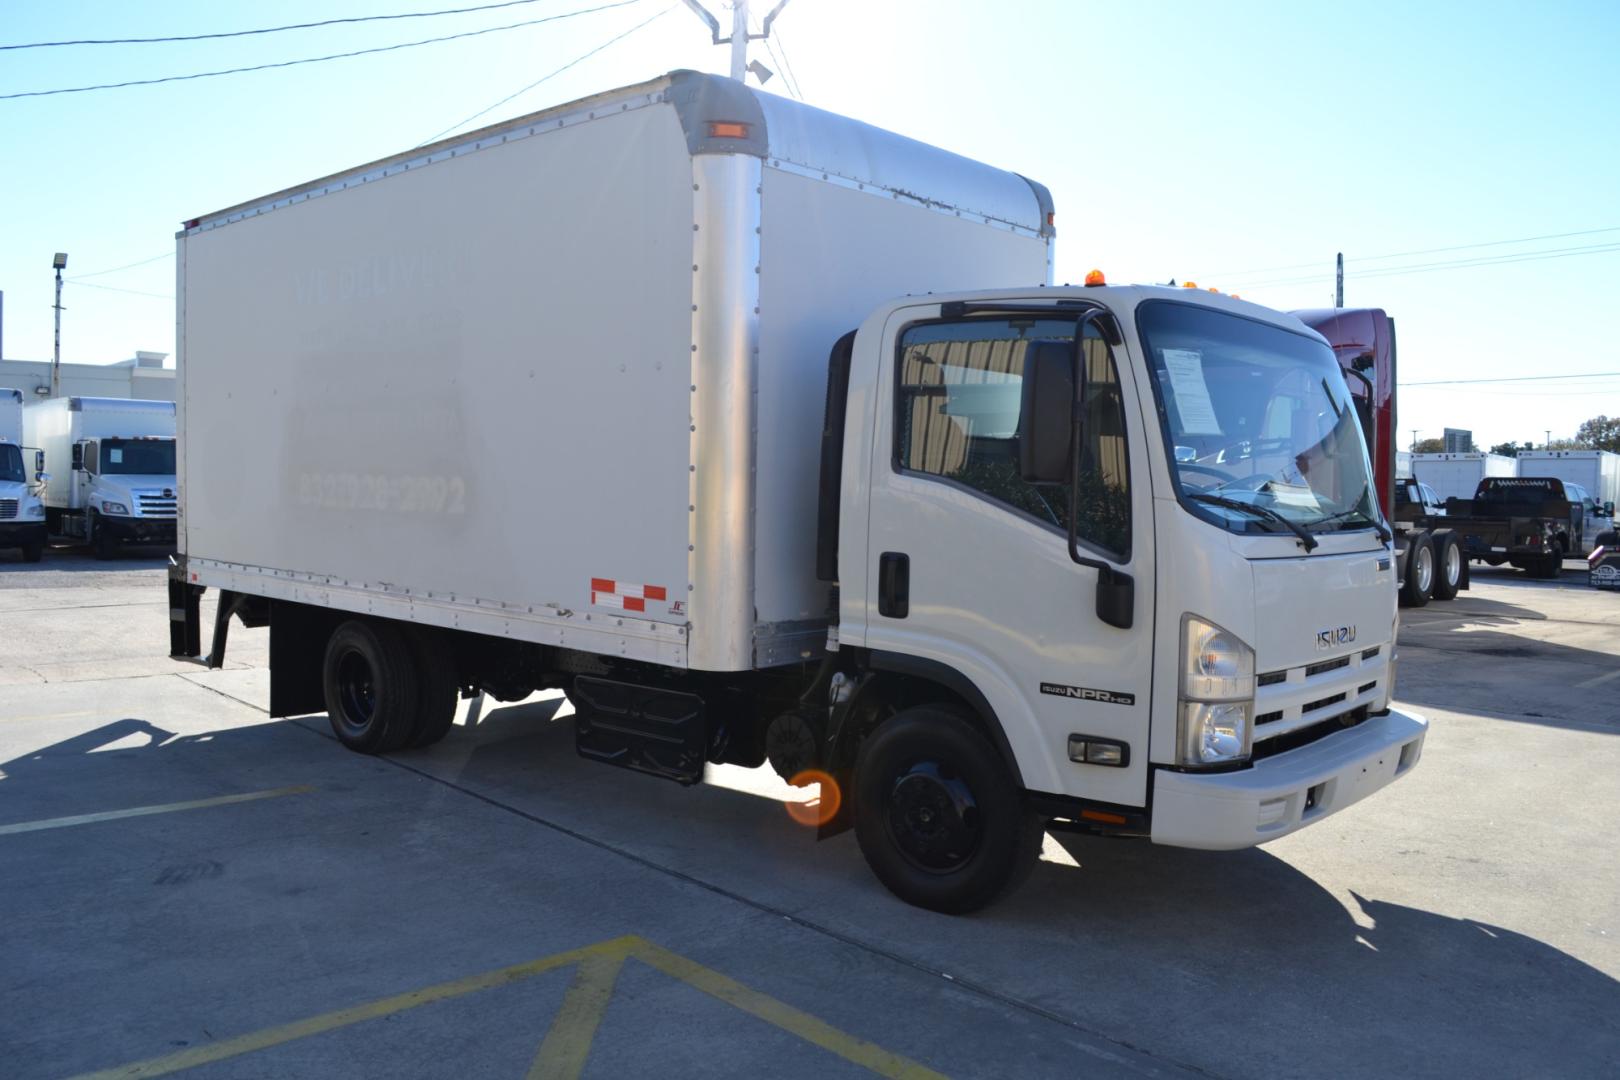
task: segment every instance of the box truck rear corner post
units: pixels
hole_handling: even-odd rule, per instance
[[[512,700],[558,688],[570,698],[580,756],[691,785],[714,763],[762,766],[821,792],[792,816],[826,836],[851,827],[875,875],[905,901],[944,912],[973,911],[1006,891],[1037,858],[1043,829],[1070,829],[1207,849],[1247,848],[1313,823],[1390,783],[1419,760],[1427,723],[1392,707],[1397,576],[1354,408],[1328,343],[1292,317],[1223,295],[1158,287],[1051,287],[1052,200],[1022,176],[711,76],[679,72],[400,155],[187,222],[179,237],[182,525],[171,580],[171,654],[203,658],[202,590],[220,590],[205,662],[222,664],[231,619],[270,629],[272,716],[326,712],[340,741],[365,754],[429,745],[451,727],[458,692]]]

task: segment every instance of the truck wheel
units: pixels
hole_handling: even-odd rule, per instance
[[[1545,556],[1531,562],[1527,569],[1532,576],[1544,580],[1553,580],[1561,577],[1563,560],[1561,552],[1556,552],[1552,555]]]
[[[440,640],[435,632],[425,627],[405,632],[413,655],[420,685],[417,711],[412,733],[406,745],[412,747],[428,746],[442,740],[454,723],[458,698],[456,672],[446,643]]]
[[[118,546],[116,538],[103,528],[96,516],[92,513],[88,519],[88,524],[94,557],[99,560],[111,560],[118,554]]]
[[[962,717],[944,707],[917,707],[903,711],[881,725],[863,744],[857,759],[853,784],[855,827],[860,848],[874,874],[898,897],[919,907],[950,914],[968,913],[984,906],[1022,880],[1038,858],[1043,822],[1025,807],[1022,793],[994,747]]]
[[[1434,600],[1447,601],[1455,598],[1463,582],[1464,558],[1454,533],[1448,530],[1441,530],[1433,533],[1432,544],[1435,554],[1435,575],[1432,593]]]
[[[37,563],[41,561],[46,541],[42,539],[36,539],[23,545],[21,549],[22,561],[29,563]]]
[[[400,748],[412,736],[417,716],[418,680],[415,673],[415,657],[400,631],[389,624],[352,621],[341,623],[327,644],[323,667],[324,694],[333,731],[345,746],[360,753],[375,754]]]
[[[1429,602],[1434,588],[1435,568],[1435,556],[1434,547],[1428,534],[1421,534],[1411,540],[1407,563],[1407,572],[1400,594],[1400,602],[1411,607],[1423,607]]]

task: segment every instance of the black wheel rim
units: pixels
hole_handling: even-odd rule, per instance
[[[896,848],[910,864],[929,873],[952,873],[968,863],[978,851],[983,835],[983,813],[967,781],[947,763],[930,760],[915,762],[896,776],[889,793],[886,822]]]
[[[372,723],[376,705],[374,676],[371,666],[364,656],[354,650],[348,650],[340,657],[337,668],[337,678],[340,715],[338,719],[347,731],[356,735],[363,734]]]

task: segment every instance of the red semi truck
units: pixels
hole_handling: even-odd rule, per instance
[[[1327,339],[1342,367],[1372,457],[1373,475],[1381,507],[1394,532],[1402,605],[1421,606],[1433,600],[1448,600],[1468,587],[1468,558],[1458,537],[1452,529],[1433,527],[1436,509],[1426,505],[1415,478],[1398,478],[1396,463],[1396,345],[1394,320],[1380,308],[1305,309],[1291,313]]]

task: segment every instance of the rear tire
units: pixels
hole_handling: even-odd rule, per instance
[[[1400,593],[1400,602],[1409,607],[1422,607],[1428,603],[1433,592],[1435,575],[1435,550],[1429,534],[1423,532],[1410,540],[1405,578]]]
[[[1434,600],[1447,601],[1455,598],[1464,581],[1464,558],[1455,534],[1448,530],[1434,532],[1432,539],[1432,546],[1435,552],[1435,570],[1432,594]]]
[[[856,762],[853,785],[855,828],[862,852],[877,878],[903,901],[950,915],[980,909],[1021,882],[1038,859],[1044,822],[1025,806],[1021,790],[996,750],[967,720],[945,707],[927,706],[907,709],[882,724],[862,745]]]
[[[453,726],[458,702],[458,689],[455,669],[447,644],[436,631],[425,628],[416,628],[405,633],[412,651],[420,685],[417,711],[412,733],[406,746],[415,747],[427,746],[442,740]]]
[[[351,750],[368,754],[388,752],[403,747],[414,731],[418,708],[418,683],[412,651],[399,629],[389,624],[350,620],[340,625],[328,641],[323,664],[323,689],[332,728],[338,739]]]

